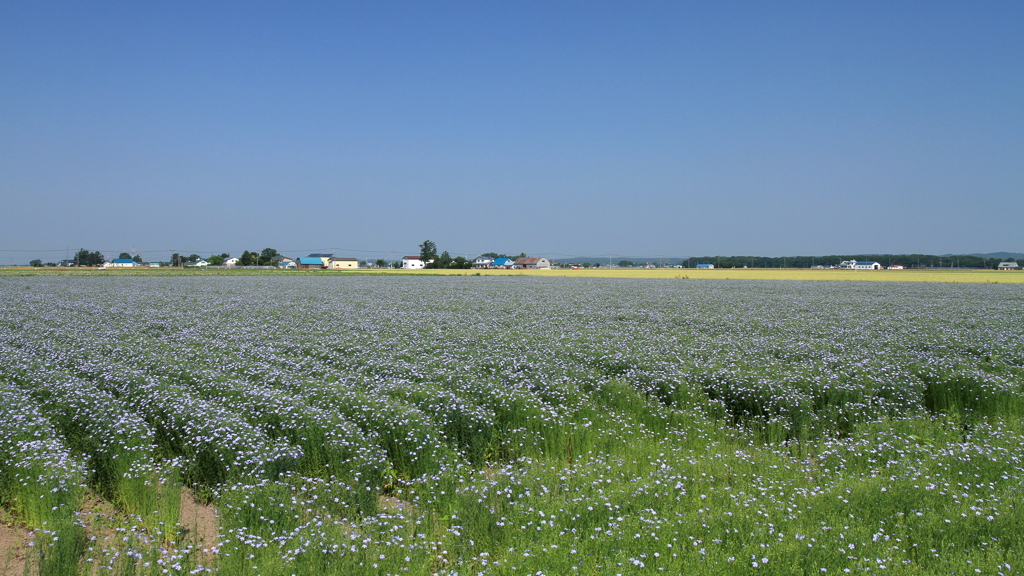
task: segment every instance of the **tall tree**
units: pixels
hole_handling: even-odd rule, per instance
[[[421,244],[419,245],[420,249],[420,258],[425,262],[431,259],[437,259],[437,248],[435,243],[430,240],[426,240]]]

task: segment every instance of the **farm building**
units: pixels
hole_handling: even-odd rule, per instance
[[[997,267],[998,270],[1019,270],[1023,268],[1016,262],[1014,261],[1007,261],[1005,262],[1000,262]]]
[[[485,256],[478,256],[473,262],[473,268],[486,268],[494,265],[495,259],[491,257]]]
[[[310,256],[306,257],[299,257],[297,267],[300,269],[320,269],[324,268],[323,260],[319,257],[315,256]]]
[[[137,265],[137,264],[133,259],[129,258],[118,258],[109,262],[104,266],[109,267],[133,267]]]
[[[321,260],[321,266],[325,268],[329,266],[329,260],[334,256],[333,253],[311,253],[305,258],[317,258]]]
[[[714,269],[714,265],[712,264],[697,264],[696,267],[698,269]]]
[[[278,263],[278,267],[282,269],[296,269],[297,265],[295,261],[291,259],[285,259]]]
[[[542,257],[540,258],[520,258],[515,261],[513,265],[517,268],[526,269],[550,269],[551,265],[548,259]]]
[[[888,269],[893,270],[901,270],[905,269],[904,265],[898,264],[893,264],[889,266],[888,265]]]
[[[855,262],[852,268],[858,270],[880,270],[883,268],[881,264],[877,262],[871,261],[872,262],[865,261],[863,262],[859,261]]]
[[[331,257],[328,262],[328,268],[333,270],[350,269],[358,269],[358,260],[354,258]]]
[[[493,265],[496,268],[511,268],[515,262],[510,258],[498,258],[494,260]]]
[[[420,257],[416,256],[406,256],[402,258],[402,263],[401,265],[402,269],[421,269],[425,267],[425,263]]]

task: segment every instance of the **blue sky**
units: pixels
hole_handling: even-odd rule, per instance
[[[425,238],[456,255],[500,251],[555,256],[820,255],[842,253],[954,253],[1024,251],[1024,33],[1024,2],[751,2],[701,3],[493,2],[239,3],[211,2],[7,3],[0,9],[0,244],[0,262],[61,258],[66,246],[168,259],[170,250],[201,254],[272,248],[288,252],[332,250],[362,258],[414,252]]]

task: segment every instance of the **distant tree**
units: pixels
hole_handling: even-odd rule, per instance
[[[434,267],[443,269],[445,268],[449,268],[453,261],[453,260],[448,251],[443,251],[441,255],[435,259]]]
[[[400,269],[402,266],[401,262],[400,261],[396,261],[391,263],[391,267],[396,269]]]
[[[223,266],[226,259],[221,255],[212,255],[208,260],[209,264],[215,266]]]
[[[43,266],[43,262],[39,259],[35,259],[30,261],[30,266],[35,267],[41,267]]]
[[[182,265],[182,261],[181,257],[179,253],[173,253],[171,259],[171,266],[174,267],[180,266]]]
[[[271,248],[264,248],[260,254],[258,260],[258,265],[270,265],[273,263],[273,259],[279,255],[278,250]]]
[[[419,245],[420,251],[420,258],[425,262],[437,258],[437,248],[435,243],[429,240],[425,240],[422,244]]]
[[[103,255],[97,251],[90,252],[83,248],[78,251],[75,256],[75,263],[80,266],[97,266],[103,264],[104,260]]]
[[[188,261],[191,262],[196,262],[202,258],[197,254],[192,254],[188,256]]]
[[[388,266],[387,262],[383,259],[378,259],[376,262],[377,267],[384,268]]]
[[[56,267],[57,265],[56,263],[52,262],[48,262],[44,265],[47,267]]]
[[[452,262],[449,267],[455,269],[468,269],[472,267],[472,262],[466,259],[465,257],[460,256],[455,258]]]
[[[140,255],[136,255],[131,259],[137,263],[141,263],[144,261],[143,260]]]
[[[481,254],[481,256],[495,259],[501,257],[506,257],[493,252],[489,252]]]
[[[254,252],[244,251],[242,255],[240,256],[239,261],[239,266],[254,266],[258,265],[259,255]]]
[[[618,266],[623,267],[632,267],[635,265],[633,261],[627,260],[621,260],[618,264]]]
[[[125,252],[123,252],[119,254],[118,259],[131,259],[132,257],[129,253]]]

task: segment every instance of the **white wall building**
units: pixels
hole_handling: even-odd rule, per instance
[[[420,257],[416,256],[406,256],[402,258],[402,269],[423,269],[426,264]]]

